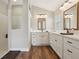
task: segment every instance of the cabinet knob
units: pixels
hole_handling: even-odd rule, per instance
[[[56,40],[55,40],[56,42],[58,41]]]

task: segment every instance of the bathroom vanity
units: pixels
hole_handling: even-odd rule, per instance
[[[49,37],[50,35],[49,39],[50,45],[52,48],[57,54],[61,59],[79,59],[79,37],[78,36],[74,34],[75,35],[62,35],[58,33],[50,33]]]
[[[32,41],[32,45],[35,46],[45,46],[49,45],[48,34],[48,32],[32,32],[31,35],[32,33],[31,37]]]

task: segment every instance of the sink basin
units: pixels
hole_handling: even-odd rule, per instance
[[[73,33],[61,33],[59,34],[66,35],[73,35]]]

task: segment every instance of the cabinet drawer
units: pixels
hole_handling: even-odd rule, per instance
[[[79,50],[67,44],[64,44],[64,59],[68,59],[66,58],[71,59],[79,59]]]
[[[64,44],[64,59],[73,59],[72,55],[74,54],[71,52],[73,52],[72,47],[66,44]]]
[[[64,38],[64,43],[72,46],[78,49],[79,49],[79,41],[74,40],[69,38]]]
[[[72,54],[72,46],[68,45],[69,44],[64,44],[64,53],[68,54],[68,55]],[[70,51],[71,51],[71,52],[70,53]]]

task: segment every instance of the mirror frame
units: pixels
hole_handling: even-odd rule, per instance
[[[63,27],[65,31],[67,28],[65,28],[65,20],[64,16],[65,12],[69,10],[75,6],[76,5],[77,7],[77,26],[76,24],[77,28],[76,29],[72,28],[75,30],[79,30],[79,23],[78,25],[79,21],[79,16],[78,18],[79,12],[79,1],[78,3],[71,7],[63,12]],[[70,28],[69,30],[71,30]]]

